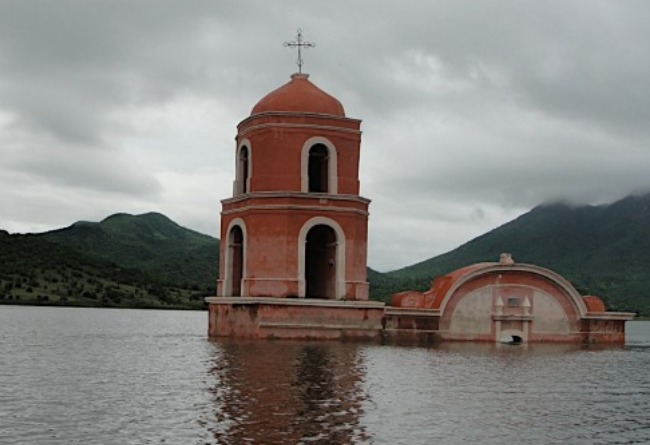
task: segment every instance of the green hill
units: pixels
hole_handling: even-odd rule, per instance
[[[162,214],[154,213],[135,215],[120,213],[108,217],[99,223],[87,222],[78,222],[66,228],[39,234],[44,239],[73,248],[88,255],[112,262],[122,267],[139,269],[163,284],[179,287],[206,290],[215,288],[218,271],[219,240],[180,226]]]
[[[576,207],[564,204],[541,205],[512,221],[464,244],[454,250],[402,269],[387,273],[382,279],[392,283],[392,287],[410,288],[401,284],[410,284],[412,289],[425,289],[432,278],[472,263],[497,260],[501,252],[511,252],[516,261],[540,265],[551,269],[565,276],[584,294],[595,294],[604,298],[611,309],[636,311],[644,315],[650,315],[650,216],[650,194],[640,196],[631,196],[609,205]],[[376,295],[385,299],[389,295]]]
[[[67,228],[34,235],[13,235],[0,231],[0,302],[143,307],[202,307],[202,296],[213,295],[218,271],[219,240],[182,227],[159,213],[148,213],[143,215],[115,214],[98,223],[78,222]],[[497,260],[501,252],[511,252],[516,261],[537,264],[551,269],[565,276],[584,294],[595,294],[604,298],[610,309],[635,311],[650,317],[650,194],[630,197],[609,205],[576,207],[563,204],[542,205],[508,223],[472,240],[449,252],[411,266],[387,273],[380,273],[368,268],[371,299],[387,301],[392,293],[408,289],[426,290],[434,277],[476,262]]]
[[[203,307],[203,293],[162,284],[143,271],[123,267],[111,262],[91,256],[70,247],[50,241],[38,235],[11,235],[4,231],[0,231],[0,304],[31,304],[114,307],[179,308],[190,308],[199,309]]]

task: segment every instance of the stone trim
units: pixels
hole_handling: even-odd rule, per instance
[[[582,319],[589,320],[614,320],[631,321],[636,317],[636,313],[620,312],[605,312],[601,313],[588,313],[582,317]]]
[[[210,304],[239,305],[268,305],[291,306],[304,306],[323,307],[346,308],[381,309],[385,309],[385,303],[373,301],[347,300],[308,299],[300,298],[286,298],[264,297],[206,297],[205,301]]]
[[[240,218],[234,218],[229,224],[225,233],[226,234],[225,239],[221,244],[222,257],[224,262],[223,265],[224,275],[221,289],[224,296],[232,293],[233,285],[233,262],[232,253],[230,247],[231,242],[230,239],[234,227],[239,227],[242,232],[243,243],[242,256],[242,281],[246,279],[247,273],[247,251],[248,236],[245,222]]]
[[[535,317],[531,315],[507,315],[493,314],[492,316],[492,320],[497,321],[534,321]]]
[[[327,138],[320,136],[314,136],[305,141],[301,150],[301,191],[304,193],[314,193],[309,191],[309,173],[308,171],[310,150],[316,145],[322,145],[326,147],[328,151],[328,158],[327,162],[328,174],[328,189],[327,194],[338,195],[338,154],[336,146]]]
[[[584,318],[587,312],[586,305],[577,291],[567,280],[558,274],[548,269],[538,266],[522,263],[516,263],[511,265],[491,264],[485,266],[467,273],[458,278],[448,290],[440,305],[441,312],[444,312],[446,305],[457,290],[467,282],[484,274],[512,271],[528,272],[543,277],[552,282],[565,291],[569,299],[576,309],[579,318]]]
[[[258,325],[262,328],[271,328],[294,329],[302,329],[347,330],[369,330],[376,331],[378,327],[372,326],[348,325],[312,324],[314,323],[293,323],[271,322],[262,322]]]
[[[311,218],[304,223],[300,230],[298,238],[298,290],[299,297],[306,298],[306,281],[305,277],[306,267],[305,261],[307,238],[309,231],[317,225],[323,225],[331,228],[336,233],[336,244],[335,295],[335,299],[344,299],[346,292],[345,286],[346,270],[346,260],[347,250],[345,233],[338,222],[330,218],[322,216],[317,216]]]
[[[440,317],[441,313],[438,309],[426,309],[404,308],[400,308],[389,306],[387,306],[385,310],[385,315],[390,316],[406,316],[429,317]]]
[[[285,129],[290,128],[316,130],[319,132],[330,132],[334,131],[339,132],[353,134],[362,134],[361,130],[351,129],[339,127],[321,125],[307,124],[271,123],[266,123],[249,127],[240,131],[239,136],[245,136],[256,131],[273,128],[280,128]]]
[[[257,113],[244,119],[237,125],[238,129],[248,123],[257,119],[271,117],[292,117],[309,118],[327,120],[337,120],[339,121],[360,124],[362,120],[343,116],[320,113],[297,112],[281,111],[272,111],[270,112]],[[339,127],[333,127],[338,129]]]
[[[221,211],[222,215],[227,215],[236,214],[252,210],[266,210],[270,211],[281,210],[309,210],[313,211],[316,210],[321,212],[334,213],[353,213],[368,217],[369,212],[360,210],[341,207],[332,207],[310,206],[286,205],[266,205],[260,206],[252,205],[226,211]]]
[[[370,204],[371,200],[357,195],[342,194],[316,193],[306,193],[294,191],[274,191],[270,192],[256,192],[248,193],[244,196],[237,196],[221,200],[221,204],[228,204],[251,199],[282,198],[313,199],[323,199],[337,201],[343,201],[358,202],[364,204]]]
[[[244,138],[237,144],[235,160],[236,161],[235,172],[235,180],[233,186],[233,197],[245,194],[247,194],[250,189],[250,182],[253,171],[253,165],[252,161],[253,155],[252,145],[249,139]],[[242,165],[240,161],[241,151],[243,147],[247,147],[248,157],[248,161],[246,166],[247,170],[245,173],[242,169]],[[244,184],[241,179],[246,178],[246,183]]]

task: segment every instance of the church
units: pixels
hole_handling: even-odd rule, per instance
[[[206,298],[209,309],[209,336],[260,339],[355,339],[430,343],[440,341],[468,341],[522,343],[545,342],[622,344],[625,340],[625,322],[634,318],[632,313],[607,312],[601,299],[594,296],[581,296],[569,282],[554,272],[534,265],[516,263],[507,253],[496,262],[471,265],[438,278],[425,293],[406,291],[394,295],[389,305],[369,300],[367,268],[368,199],[360,195],[359,168],[361,144],[361,120],[347,117],[341,102],[312,83],[308,75],[300,72],[292,75],[289,82],[264,96],[238,125],[234,156],[236,165],[232,196],[222,200],[220,266],[216,297]]]
[[[253,107],[250,115],[239,124],[236,139],[236,171],[232,197],[222,201],[220,267],[216,298],[209,298],[209,335],[260,338],[380,338],[384,303],[370,301],[367,277],[367,237],[369,200],[359,195],[359,165],[361,142],[360,120],[347,117],[341,103],[312,83],[306,73],[295,73],[289,82],[265,96]]]
[[[591,295],[581,296],[571,283],[555,272],[536,265],[515,262],[510,254],[502,253],[498,261],[473,264],[451,272],[434,280],[429,290],[424,292],[405,291],[393,295],[390,306],[386,307],[385,329],[391,332],[394,338],[416,339],[428,331],[434,341],[474,341],[498,343],[530,343],[625,344],[625,323],[635,316],[631,313],[608,312],[601,298]]]

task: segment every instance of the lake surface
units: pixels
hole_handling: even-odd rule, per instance
[[[13,444],[407,444],[650,444],[650,322],[628,322],[626,347],[613,348],[491,346],[456,344],[425,348],[327,342],[281,342],[209,341],[206,337],[208,313],[198,312],[0,306],[0,445]]]

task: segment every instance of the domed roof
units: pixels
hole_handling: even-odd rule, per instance
[[[308,80],[309,74],[297,73],[291,76],[291,80],[281,87],[268,94],[257,103],[251,111],[251,115],[268,112],[297,112],[323,114],[345,117],[345,113],[342,105],[337,99],[320,89]]]

